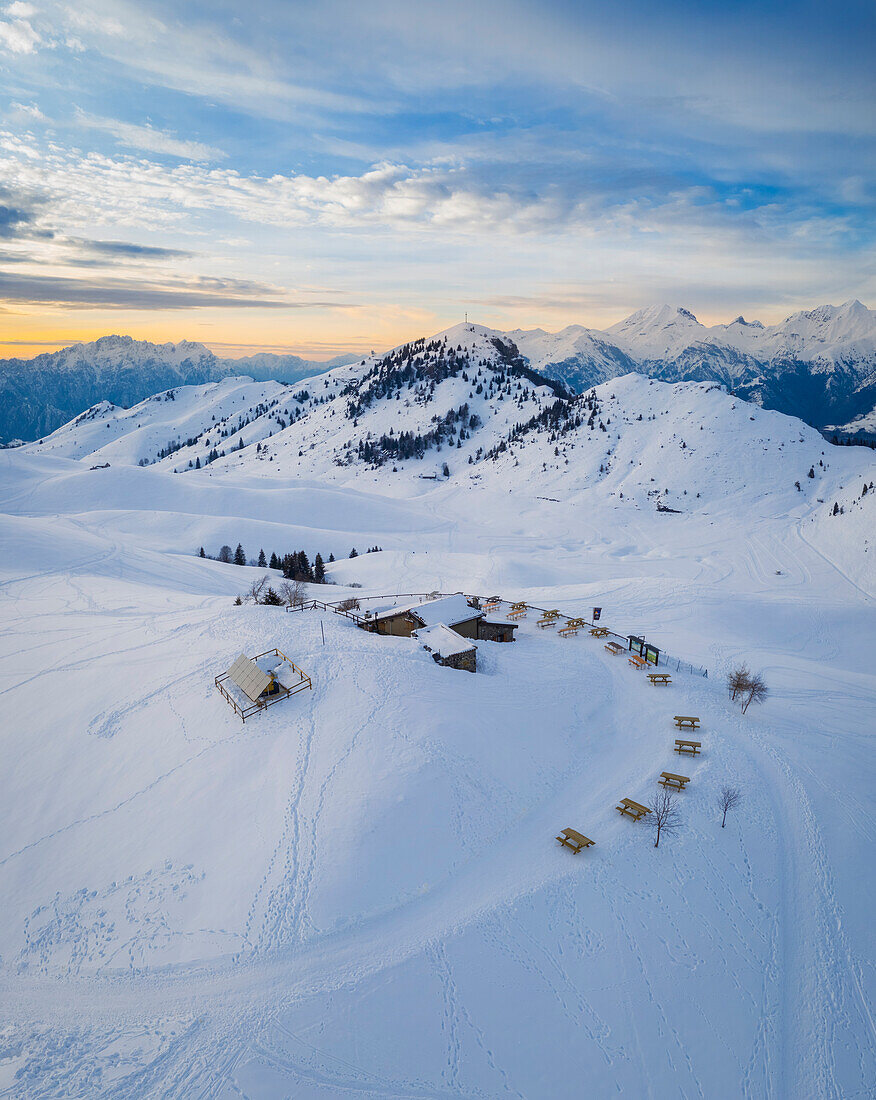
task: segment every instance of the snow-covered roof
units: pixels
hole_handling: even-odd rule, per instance
[[[469,605],[464,595],[456,594],[435,600],[428,601],[409,610],[428,627],[440,624],[451,626],[475,618],[482,617],[482,613]]]
[[[426,628],[422,628],[413,632],[413,636],[424,645],[427,649],[443,658],[447,658],[453,656],[476,650],[477,646],[469,639],[464,638],[442,623]]]
[[[410,601],[376,612],[371,621],[395,617],[401,614],[411,613],[427,627],[442,624],[450,626],[482,616],[481,612],[469,605],[465,596],[461,594],[457,594],[423,602]]]
[[[503,618],[496,618],[485,615],[482,620],[485,623],[496,626],[510,627],[512,629],[517,629],[519,624]]]

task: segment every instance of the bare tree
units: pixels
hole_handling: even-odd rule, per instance
[[[301,607],[306,601],[306,591],[304,583],[297,579],[290,581],[284,581],[280,587],[280,595],[285,603],[289,606],[294,607]]]
[[[722,829],[725,825],[727,812],[736,807],[741,799],[741,793],[738,788],[727,785],[723,785],[720,790],[718,797],[718,802],[719,808],[722,812]]]
[[[768,696],[768,689],[761,673],[757,673],[750,676],[742,694],[742,712],[744,715],[752,702],[762,703]]]
[[[671,833],[679,829],[683,823],[676,797],[671,790],[659,787],[648,807],[651,811],[650,823],[655,835],[655,847],[659,846],[660,838],[663,833]]]
[[[261,603],[262,592],[268,584],[270,577],[266,574],[261,579],[255,580],[251,583],[250,587],[247,593],[247,598],[251,599],[253,603],[257,604]]]
[[[337,608],[341,611],[348,611],[357,610],[361,607],[358,599],[354,597],[348,597],[338,603]]]
[[[750,679],[750,673],[746,665],[742,664],[729,672],[727,678],[727,685],[731,700],[736,700],[746,688]]]
[[[231,563],[233,560],[233,552],[230,546],[226,545],[223,545],[220,550],[218,555],[217,560],[224,563]]]

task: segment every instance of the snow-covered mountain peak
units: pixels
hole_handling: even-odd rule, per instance
[[[661,359],[675,354],[693,341],[701,338],[708,331],[688,309],[664,304],[639,310],[604,331],[626,351],[647,359]]]
[[[61,352],[62,361],[69,365],[85,360],[95,360],[101,362],[118,360],[143,361],[154,359],[178,363],[188,360],[207,359],[212,360],[215,356],[202,344],[187,340],[160,344],[137,340],[128,335],[111,334],[90,342],[75,344]]]

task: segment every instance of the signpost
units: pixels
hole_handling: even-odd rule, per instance
[[[601,614],[602,607],[594,607],[592,614],[592,621],[595,623],[599,621]]]

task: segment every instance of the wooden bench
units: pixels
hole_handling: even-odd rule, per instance
[[[687,783],[690,782],[690,778],[665,771],[661,773],[660,784],[665,788],[669,788],[677,790],[684,790]]]
[[[677,728],[682,729],[688,728],[694,730],[699,729],[700,721],[698,717],[675,715],[674,720]]]
[[[513,610],[508,613],[506,617],[509,619],[518,620],[526,617],[526,610]]]
[[[622,798],[620,804],[615,808],[623,815],[631,816],[635,822],[644,816],[651,813],[650,809],[628,798]]]
[[[625,648],[617,642],[609,642],[603,647],[608,651],[614,655],[619,655],[626,652]]]
[[[556,618],[545,617],[538,620],[537,624],[539,628],[546,629],[554,626],[558,623]]]
[[[671,684],[671,678],[669,674],[663,673],[649,673],[648,678],[651,683],[655,685],[659,685],[664,684],[664,685]]]
[[[507,616],[510,619],[518,619],[526,617],[527,605],[525,602],[520,601],[511,603],[511,608]]]
[[[578,854],[582,849],[593,846],[594,842],[573,828],[565,828],[560,831],[560,835],[555,838],[562,844],[570,848],[574,854]]]
[[[675,739],[675,752],[681,754],[686,754],[694,756],[698,754],[701,748],[701,742],[697,741],[681,740]]]
[[[483,608],[484,612],[491,612],[497,610],[500,606],[502,601],[500,597],[493,596],[484,601]]]
[[[605,637],[608,633],[608,629],[604,627],[592,627],[589,632],[590,632],[591,636],[598,638]]]
[[[635,668],[639,669],[643,669],[647,667],[647,661],[640,656],[635,654],[628,658],[628,663]]]

